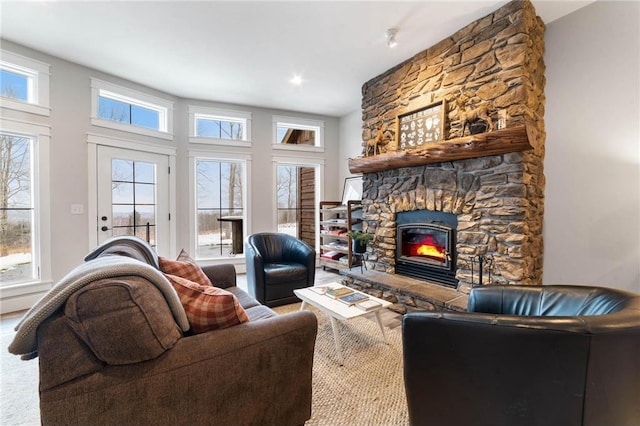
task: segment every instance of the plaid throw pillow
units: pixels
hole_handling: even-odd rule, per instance
[[[169,274],[165,274],[176,290],[182,303],[191,326],[191,330],[196,334],[229,327],[249,321],[247,314],[233,294],[225,290],[208,285],[204,286],[184,278]]]
[[[195,333],[201,333],[211,330],[224,328],[250,321],[247,314],[233,294],[225,290],[213,286],[208,277],[183,248],[176,261],[167,258],[159,257],[160,268],[175,289],[182,303],[191,326],[191,330]]]
[[[211,286],[213,285],[209,279],[199,266],[195,262],[183,248],[176,261],[163,257],[159,257],[160,268],[163,273],[181,277],[204,286]]]

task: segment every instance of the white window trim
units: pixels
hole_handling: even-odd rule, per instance
[[[224,109],[189,105],[189,142],[192,143],[212,145],[230,146],[247,147],[251,147],[252,133],[252,112]],[[229,121],[243,122],[245,125],[245,131],[243,135],[244,139],[242,140],[207,137],[196,136],[196,118],[205,117],[215,119],[219,119]]]
[[[39,276],[37,280],[20,283],[0,288],[0,313],[10,312],[27,309],[47,291],[52,287],[51,263],[51,219],[50,208],[51,204],[49,183],[50,169],[50,126],[46,125],[0,117],[0,129],[7,132],[19,134],[35,138],[34,160],[33,160],[35,177],[36,181],[34,197],[35,219],[35,241],[34,260],[40,267]]]
[[[195,191],[196,193],[196,172],[195,163],[197,159],[217,161],[236,161],[244,163],[245,190],[243,192],[243,208],[244,212],[243,229],[243,237],[251,234],[252,228],[249,220],[252,216],[251,204],[247,201],[251,199],[251,173],[252,153],[241,154],[232,152],[224,152],[208,150],[204,150],[190,150],[188,154],[189,158],[189,246],[192,253],[196,253],[197,240],[196,235],[196,229],[197,217]],[[226,257],[214,259],[197,259],[199,264],[204,265],[221,264],[230,263],[235,265],[238,272],[243,273],[246,271],[245,259],[244,254],[233,257]]]
[[[303,151],[324,153],[324,134],[325,122],[320,120],[307,119],[283,116],[274,116],[272,118],[272,143],[273,149],[282,150]],[[305,130],[314,130],[316,133],[316,141],[314,146],[282,144],[277,142],[277,128],[285,126]]]
[[[141,92],[101,80],[95,78],[91,78],[91,124],[97,126],[169,140],[173,140],[173,127],[174,103],[170,101]],[[98,110],[99,98],[101,94],[112,99],[120,100],[154,110],[160,113],[159,122],[161,131],[99,118]]]
[[[325,162],[324,158],[277,156],[272,156],[272,182],[275,187],[277,180],[277,167],[280,165],[286,165],[308,167],[314,167],[316,171],[315,204],[317,207],[324,198],[324,188]],[[277,229],[278,225],[278,219],[277,200],[274,198],[273,203],[273,229]],[[318,253],[320,238],[319,239],[320,231],[317,227],[315,234],[315,248]],[[319,223],[320,218],[319,209],[316,209],[314,223]],[[274,197],[278,197],[276,192],[274,189]]]
[[[9,71],[24,75],[29,77],[32,86],[29,91],[29,98],[27,102],[20,100],[3,97],[0,97],[0,104],[4,108],[45,116],[50,116],[50,87],[49,83],[50,77],[50,65],[46,63],[4,50],[0,50],[0,66]]]
[[[160,147],[154,144],[90,133],[87,134],[88,154],[88,208],[87,206],[88,220],[89,250],[98,246],[98,240],[96,230],[98,228],[97,193],[95,189],[98,185],[97,179],[98,157],[97,149],[99,145],[107,146],[164,155],[168,156],[170,170],[172,171],[169,176],[169,213],[172,218],[177,218],[176,211],[177,207],[176,198],[176,147]],[[176,253],[177,237],[177,220],[172,219],[169,223],[169,253]]]

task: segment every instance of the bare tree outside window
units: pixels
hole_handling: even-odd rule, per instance
[[[33,222],[31,157],[32,145],[32,138],[5,133],[0,133],[0,274],[2,283],[21,281],[33,278],[32,259],[32,244]]]
[[[196,201],[197,223],[197,257],[202,258],[224,257],[231,253],[232,234],[231,223],[219,219],[229,216],[243,216],[243,167],[242,163],[231,161],[207,160],[201,159],[196,161]]]
[[[278,231],[288,233],[297,237],[297,226],[298,186],[298,166],[289,166],[281,165],[277,167],[277,186],[276,191],[278,211]]]

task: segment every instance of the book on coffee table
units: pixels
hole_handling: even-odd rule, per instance
[[[343,296],[350,294],[354,292],[353,290],[347,287],[338,287],[340,288],[331,289],[327,290],[325,294],[326,295],[332,298],[337,299]]]
[[[374,300],[370,299],[366,300],[356,304],[355,306],[359,309],[366,311],[372,310],[382,306],[380,303]]]
[[[342,296],[337,299],[337,300],[350,306],[360,303],[369,299],[370,298],[366,295],[361,293],[357,293],[353,292],[353,293]]]
[[[336,283],[332,283],[334,284],[329,284],[310,287],[310,290],[318,294],[324,295],[327,291],[332,289],[339,288],[340,288],[340,285]]]

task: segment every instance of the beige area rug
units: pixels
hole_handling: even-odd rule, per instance
[[[385,328],[388,344],[384,343],[380,329],[374,317],[370,319],[362,317],[339,323],[339,330],[344,364],[342,367],[338,364],[331,325],[328,316],[315,308],[310,307],[318,319],[318,332],[314,357],[312,417],[305,425],[363,426],[368,425],[409,425],[403,378],[401,327]],[[284,313],[299,309],[300,303],[276,308],[277,313]]]
[[[376,322],[367,318],[358,318],[339,324],[340,336],[343,351],[344,367],[338,365],[331,326],[328,316],[311,307],[318,319],[319,326],[314,359],[312,418],[305,424],[310,425],[362,426],[367,425],[408,425],[408,419],[402,373],[402,348],[400,327],[385,328],[389,344],[384,344],[380,330]],[[38,391],[38,360],[22,361],[18,357],[8,353],[7,348],[14,335],[13,327],[19,321],[19,316],[15,318],[3,318],[0,339],[0,426],[40,425]],[[300,309],[300,303],[276,308],[281,314]]]
[[[9,318],[3,317],[0,337],[0,425],[14,426],[21,425],[40,425],[38,387],[39,381],[38,358],[24,362],[17,356],[10,354],[7,349],[15,334],[13,327],[19,322],[21,315]]]

